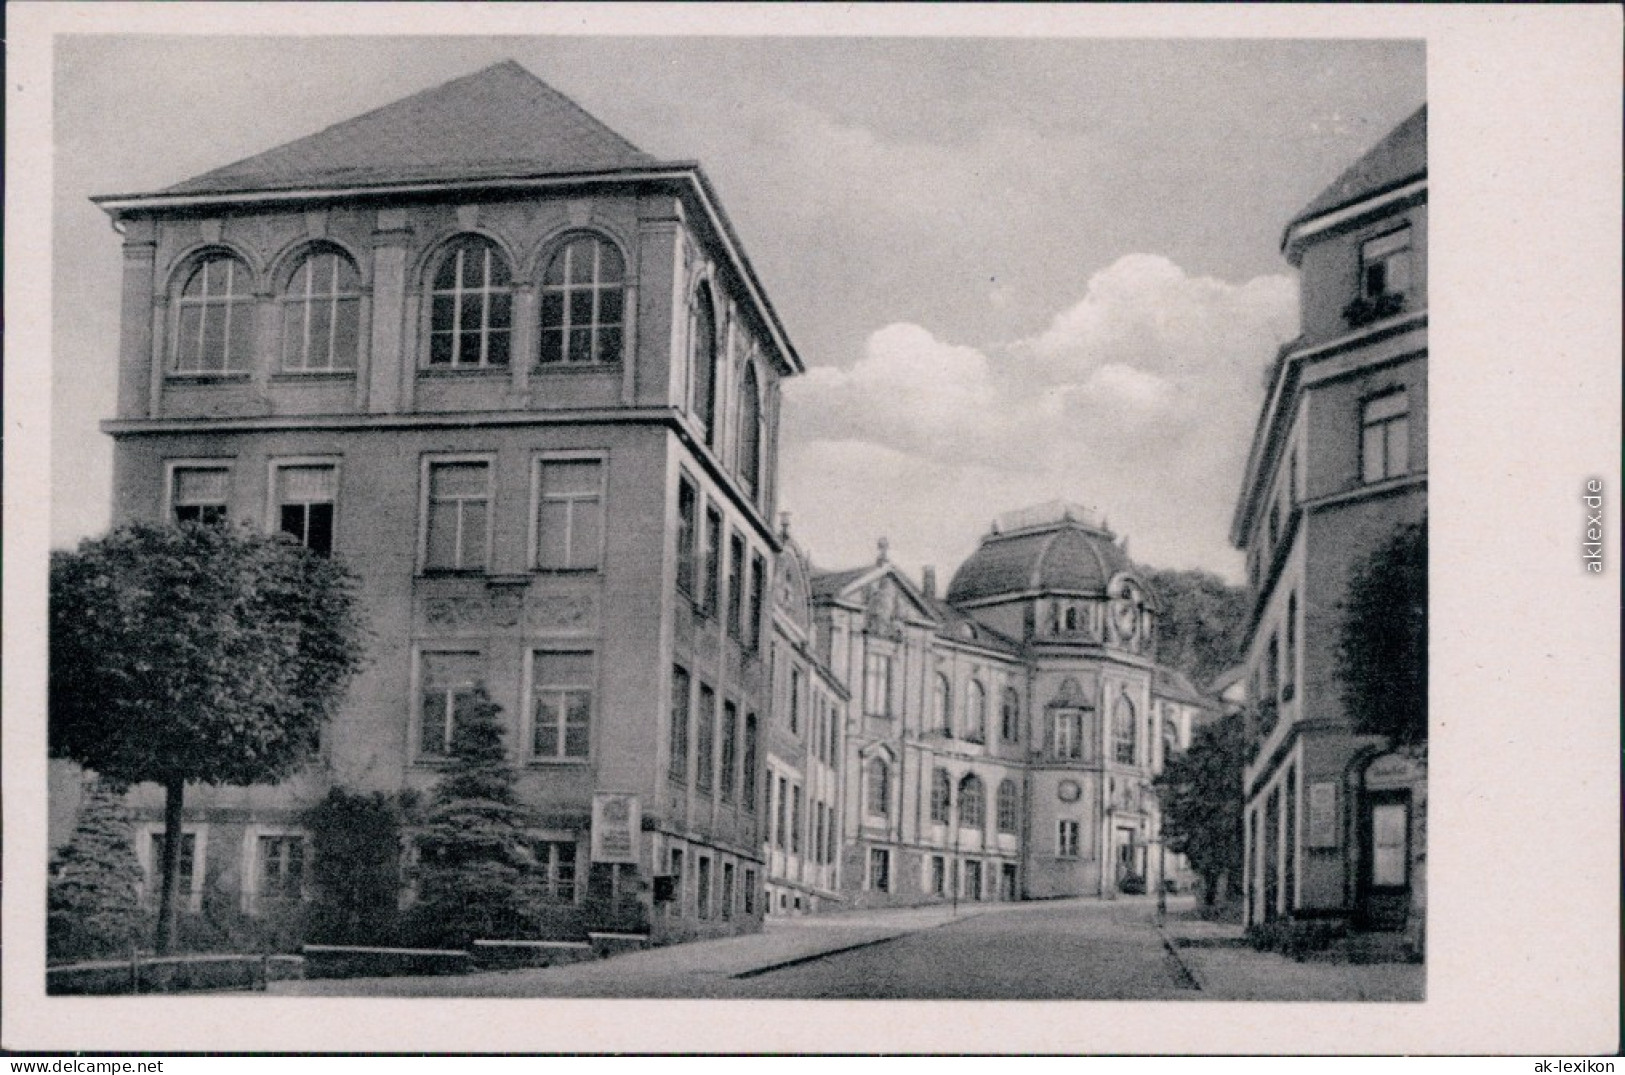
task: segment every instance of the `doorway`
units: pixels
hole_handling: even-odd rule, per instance
[[[1410,793],[1406,789],[1368,793],[1362,814],[1361,837],[1362,866],[1361,870],[1360,917],[1365,928],[1380,930],[1398,930],[1405,926],[1411,895],[1410,860]]]

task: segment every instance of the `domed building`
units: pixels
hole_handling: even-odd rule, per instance
[[[883,542],[874,565],[812,578],[817,651],[852,695],[845,757],[842,887],[859,904],[920,902],[935,899],[1027,899],[1153,890],[1162,881],[1164,864],[1152,851],[1161,832],[1152,782],[1168,753],[1189,744],[1192,727],[1218,708],[1154,659],[1159,604],[1103,518],[1079,505],[1055,502],[1000,516],[939,598],[931,568],[918,586],[889,561]],[[1187,883],[1182,861],[1167,864],[1167,879]]]

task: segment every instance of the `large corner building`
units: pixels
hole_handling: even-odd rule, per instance
[[[478,689],[502,705],[525,796],[544,821],[537,845],[562,902],[593,892],[646,919],[655,875],[677,875],[676,895],[643,924],[670,940],[761,917],[760,773],[769,695],[767,594],[779,541],[773,527],[780,381],[803,368],[710,185],[697,165],[652,159],[510,61],[159,192],[97,198],[123,236],[123,302],[115,460],[115,521],[249,519],[342,557],[361,574],[363,604],[375,632],[368,665],[322,746],[322,764],[278,788],[192,790],[188,823],[193,908],[213,888],[240,893],[243,908],[296,891],[285,840],[297,840],[297,814],[333,783],[364,790],[429,789],[446,762],[453,721]],[[589,854],[595,795],[621,833],[618,850]]]

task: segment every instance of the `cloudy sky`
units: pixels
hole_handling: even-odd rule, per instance
[[[55,73],[53,544],[65,545],[107,526],[111,450],[95,424],[113,412],[119,242],[89,195],[157,189],[506,58],[519,61],[650,154],[703,162],[810,371],[786,390],[781,506],[820,567],[844,567],[870,558],[880,535],[907,568],[935,563],[946,578],[998,512],[1060,497],[1098,507],[1144,563],[1240,575],[1226,533],[1268,361],[1295,329],[1296,281],[1277,251],[1282,224],[1426,98],[1423,45],[1410,41],[1064,40],[965,38],[245,37],[61,37]]]

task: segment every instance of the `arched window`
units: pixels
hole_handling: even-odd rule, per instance
[[[890,795],[889,770],[884,760],[876,757],[870,762],[868,770],[868,811],[872,816],[889,817]]]
[[[948,771],[939,767],[934,770],[932,775],[930,817],[932,822],[946,824],[950,821],[951,780]]]
[[[360,275],[348,258],[336,251],[319,249],[304,257],[290,277],[282,298],[282,368],[294,372],[348,371],[356,368],[360,334]]]
[[[972,679],[967,692],[965,718],[965,733],[964,738],[972,742],[980,743],[985,741],[987,716],[985,690],[978,681]]]
[[[760,391],[754,363],[747,363],[740,392],[739,419],[739,477],[749,493],[754,497],[758,491],[761,471],[761,446],[762,440]]]
[[[1018,830],[1018,802],[1016,785],[1013,780],[1007,779],[1000,782],[997,793],[997,820],[998,832],[1006,834],[1015,834]]]
[[[934,710],[938,732],[949,739],[953,736],[953,718],[951,686],[947,676],[939,673],[936,677],[935,687]]]
[[[975,774],[967,774],[959,784],[959,823],[962,827],[980,829],[985,826],[985,792],[981,781]]]
[[[1001,735],[1006,742],[1016,742],[1020,736],[1020,700],[1017,691],[1012,687],[1006,687],[1002,694],[1001,717]]]
[[[704,429],[707,443],[711,443],[713,439],[717,347],[715,313],[709,288],[702,285],[695,295],[693,312],[690,354],[691,364],[691,411]]]
[[[502,367],[509,364],[512,311],[511,276],[507,260],[491,241],[475,235],[459,239],[444,252],[434,275],[431,295],[430,366],[456,369]]]
[[[247,371],[251,363],[254,298],[251,271],[240,259],[223,251],[204,256],[191,271],[178,299],[174,348],[174,372],[184,374],[211,374]]]
[[[1126,696],[1118,699],[1113,711],[1113,725],[1114,757],[1118,763],[1131,765],[1136,763],[1136,725],[1134,708]]]
[[[624,262],[617,248],[607,240],[590,235],[578,235],[569,239],[551,257],[542,278],[539,363],[543,365],[611,364],[621,361],[623,350],[624,318]]]

